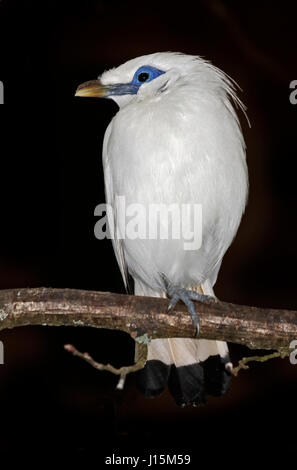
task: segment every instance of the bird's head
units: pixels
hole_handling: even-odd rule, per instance
[[[136,58],[125,63],[116,68],[106,71],[96,80],[89,81],[82,84],[77,88],[75,96],[90,97],[111,98],[121,107],[136,99],[144,98],[144,96],[152,96],[164,90],[172,78],[177,75],[176,65],[176,61],[172,61],[173,56],[177,56],[177,54],[169,53],[157,53]]]
[[[186,84],[191,97],[196,93],[200,94],[208,91],[224,98],[228,95],[242,107],[241,103],[236,95],[233,82],[221,71],[205,60],[198,56],[169,52],[159,52],[130,60],[116,68],[106,71],[97,79],[83,83],[77,88],[75,96],[109,98],[113,99],[121,108],[134,101],[140,101],[146,98],[150,98],[177,91],[177,87],[184,90]]]

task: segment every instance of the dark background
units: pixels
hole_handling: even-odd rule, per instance
[[[296,60],[297,36],[296,27],[297,7],[295,2],[275,2],[198,1],[192,4],[84,1],[27,1],[3,0],[0,4],[0,80],[4,81],[5,105],[0,107],[1,129],[1,191],[0,289],[38,286],[65,287],[120,292],[124,290],[110,242],[96,240],[93,234],[95,205],[104,201],[101,148],[105,128],[118,107],[111,101],[73,98],[77,84],[97,77],[102,71],[139,55],[168,50],[201,55],[232,76],[244,91],[239,95],[247,106],[252,127],[240,116],[246,141],[250,181],[249,203],[236,239],[225,257],[215,290],[218,297],[226,301],[264,307],[296,309],[296,205],[297,107],[289,103],[290,81],[297,79]],[[113,452],[123,455],[145,455],[148,450],[189,452],[197,466],[203,457],[208,464],[253,462],[269,455],[290,458],[295,448],[297,369],[287,360],[276,359],[265,364],[252,364],[250,371],[241,371],[225,398],[211,398],[206,407],[179,409],[167,392],[152,401],[137,394],[134,376],[129,377],[123,394],[114,392],[117,378],[106,372],[100,373],[63,350],[64,343],[74,343],[81,351],[88,351],[101,362],[110,362],[118,366],[133,360],[133,342],[124,334],[80,328],[25,327],[0,333],[5,350],[5,364],[0,366],[0,453],[31,462],[40,449],[44,461],[61,454],[68,460],[94,458],[93,468],[101,468],[105,456]],[[231,344],[230,350],[234,362],[251,351]]]

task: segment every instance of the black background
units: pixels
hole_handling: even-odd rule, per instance
[[[289,83],[297,78],[296,61],[297,36],[296,29],[297,8],[295,2],[274,2],[198,1],[193,4],[81,1],[27,1],[3,0],[0,4],[0,79],[4,83],[5,105],[0,107],[1,129],[1,194],[0,288],[49,286],[125,292],[110,242],[96,240],[93,234],[95,205],[104,201],[101,148],[105,128],[118,107],[110,100],[74,99],[74,91],[81,82],[95,78],[104,70],[137,56],[158,51],[179,51],[203,56],[232,76],[244,91],[239,96],[247,106],[252,129],[241,115],[241,121],[246,141],[250,181],[249,203],[236,239],[225,257],[215,290],[218,297],[226,301],[264,307],[296,309],[296,164],[297,148],[296,127],[297,107],[289,102]],[[86,468],[102,468],[105,456],[113,452],[123,455],[145,456],[148,450],[190,453],[197,466],[205,458],[208,465],[220,462],[237,464],[278,455],[290,460],[295,448],[297,370],[287,359],[252,365],[249,371],[241,371],[225,398],[210,398],[208,405],[197,409],[176,407],[167,392],[152,401],[137,394],[134,376],[129,377],[123,394],[115,392],[117,378],[106,372],[100,373],[63,351],[64,343],[74,343],[80,350],[88,351],[99,361],[122,365],[133,361],[133,342],[124,334],[80,328],[25,327],[0,333],[5,351],[5,364],[0,366],[0,453],[31,463],[41,450],[43,462],[60,455],[86,463],[89,457],[96,459]],[[231,344],[230,350],[234,362],[250,351]]]

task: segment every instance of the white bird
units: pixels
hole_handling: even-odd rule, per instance
[[[128,274],[134,279],[134,295],[171,297],[170,309],[181,299],[186,304],[198,329],[199,323],[192,300],[204,300],[209,296],[214,297],[213,285],[216,281],[221,262],[237,231],[246,203],[248,188],[248,176],[245,154],[245,146],[239,122],[232,103],[245,110],[235,91],[235,83],[223,72],[198,56],[167,52],[162,52],[136,58],[104,73],[97,79],[78,86],[76,95],[112,98],[120,108],[106,130],[103,146],[103,161],[107,202],[114,208],[114,219],[109,221],[114,228],[113,246],[124,281],[128,287]],[[222,395],[228,388],[231,375],[228,348],[226,342],[198,339],[152,339],[149,348],[147,364],[140,374],[139,387],[147,396],[154,396],[163,391],[167,383],[176,403],[180,405],[205,403],[207,394]],[[121,207],[115,202],[118,196],[124,196],[126,205],[136,203],[147,209],[153,204],[202,205],[202,245],[194,250],[186,250],[183,237],[162,239],[159,233],[156,239],[138,237],[122,238],[123,232]],[[167,219],[159,221],[159,229],[162,224],[172,227],[172,222]],[[188,229],[194,225],[191,216],[187,221]]]

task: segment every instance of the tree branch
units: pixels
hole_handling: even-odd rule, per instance
[[[104,328],[125,331],[140,343],[145,343],[151,338],[174,337],[195,337],[195,331],[191,318],[183,304],[179,303],[171,313],[167,312],[168,300],[159,298],[142,297],[118,294],[68,289],[36,288],[4,290],[0,291],[0,330],[28,325],[67,326],[85,326],[97,328]],[[289,352],[290,341],[297,339],[297,311],[265,309],[232,304],[218,301],[206,304],[196,303],[196,309],[200,319],[200,338],[222,340],[245,345],[252,349],[270,349]]]

